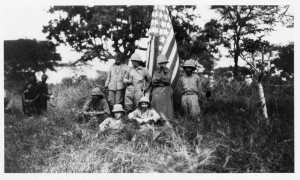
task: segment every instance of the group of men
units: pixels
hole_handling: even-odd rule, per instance
[[[91,92],[92,99],[87,101],[80,113],[80,119],[86,119],[89,117],[100,124],[100,130],[104,128],[104,124],[109,128],[112,123],[118,127],[123,123],[118,123],[115,113],[128,114],[129,119],[134,120],[140,124],[145,124],[158,121],[159,119],[163,122],[170,120],[173,115],[173,90],[171,86],[172,73],[167,66],[168,60],[165,55],[159,55],[157,59],[158,67],[155,71],[152,78],[147,68],[143,67],[143,62],[139,54],[135,53],[130,57],[132,64],[132,68],[122,63],[122,57],[119,53],[115,57],[115,63],[111,66],[105,83],[105,87],[108,91],[108,102],[104,99],[105,94],[97,87]],[[195,117],[199,117],[200,113],[199,99],[205,95],[202,89],[202,82],[199,76],[192,72],[197,69],[195,63],[191,60],[187,60],[183,66],[185,72],[178,82],[182,93],[181,102],[181,106],[185,114]],[[113,118],[108,118],[110,115],[110,110],[112,108]],[[122,104],[124,104],[124,110],[122,105]]]
[[[23,86],[22,101],[22,108],[25,115],[29,116],[36,115],[40,115],[44,113],[47,109],[47,101],[51,98],[53,98],[53,95],[48,92],[48,86],[46,82],[48,78],[48,76],[44,74],[43,74],[41,78],[41,82],[37,82],[37,79],[34,73],[32,73],[30,78],[28,82],[26,82],[24,88]]]
[[[165,55],[159,55],[157,58],[158,67],[151,76],[147,68],[143,67],[143,62],[139,54],[135,53],[130,57],[132,68],[122,63],[122,55],[118,53],[115,57],[115,63],[111,66],[105,83],[105,87],[108,92],[108,103],[104,94],[99,87],[94,88],[91,93],[92,98],[87,101],[80,112],[77,116],[76,120],[84,122],[88,121],[100,126],[103,130],[103,123],[109,126],[108,124],[119,124],[116,119],[122,119],[126,113],[129,119],[134,120],[141,124],[146,124],[150,122],[156,122],[161,119],[161,123],[170,120],[173,115],[173,90],[171,86],[172,72],[167,66],[168,60]],[[199,99],[205,95],[202,89],[202,82],[199,76],[193,72],[196,68],[195,63],[191,60],[187,60],[183,65],[185,73],[179,80],[178,85],[182,93],[181,102],[181,107],[185,114],[195,117],[199,117],[200,113]],[[22,97],[22,105],[24,114],[30,116],[34,114],[43,114],[47,109],[47,101],[54,96],[48,92],[47,79],[47,75],[42,75],[42,81],[38,83],[34,73],[24,87]],[[112,112],[114,118],[109,118]],[[122,114],[116,116],[117,113]]]

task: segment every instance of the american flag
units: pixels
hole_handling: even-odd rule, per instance
[[[156,68],[157,62],[157,57],[161,54],[165,55],[169,62],[168,61],[167,67],[171,70],[172,74],[172,86],[178,78],[179,72],[179,58],[177,50],[177,46],[173,29],[167,6],[154,6],[154,9],[152,13],[152,17],[151,24],[149,32],[150,37],[150,41],[147,50],[147,67],[151,75],[153,74]]]

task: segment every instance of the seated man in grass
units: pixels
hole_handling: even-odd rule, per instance
[[[93,89],[91,93],[92,99],[89,99],[85,104],[83,107],[82,111],[78,114],[77,119],[77,121],[82,122],[89,122],[93,127],[97,127],[100,123],[110,115],[110,112],[108,104],[105,98],[104,99],[104,95],[100,89],[100,88],[97,87]]]
[[[150,124],[156,122],[160,119],[160,115],[154,109],[150,107],[151,105],[149,99],[146,97],[142,97],[139,102],[138,107],[137,109],[130,113],[129,112],[128,118],[131,120],[136,121],[139,126],[139,127],[143,128],[144,125]],[[140,126],[141,125],[143,126]]]
[[[118,131],[123,129],[124,125],[123,118],[123,116],[125,112],[121,104],[115,104],[113,107],[112,114],[113,112],[114,118],[110,117],[104,120],[99,126],[99,131],[102,132],[109,130],[114,130]]]

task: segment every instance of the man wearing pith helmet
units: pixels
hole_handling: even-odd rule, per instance
[[[151,106],[158,112],[161,117],[162,120],[168,120],[172,118],[173,112],[173,91],[170,85],[171,83],[172,73],[166,66],[168,62],[168,61],[165,55],[159,55],[157,59],[158,66],[155,71],[153,75],[152,82],[152,88],[153,86],[152,93]]]
[[[112,112],[114,117],[110,117],[104,120],[99,126],[99,131],[102,132],[109,130],[114,130],[118,131],[123,129],[124,127],[124,122],[123,116],[125,112],[121,104],[115,104],[113,107]]]
[[[129,112],[128,118],[135,121],[140,125],[146,124],[151,122],[151,121],[155,122],[159,120],[160,118],[159,114],[156,112],[154,108],[151,108],[151,105],[149,99],[146,97],[142,97],[140,100],[139,105],[138,103],[138,108],[134,111],[130,113]]]
[[[93,126],[97,126],[105,119],[110,115],[110,112],[108,104],[105,98],[103,97],[105,96],[98,86],[97,87],[93,89],[91,93],[92,98],[87,101],[84,105],[80,114],[80,116],[78,119],[78,121],[90,122]]]
[[[204,93],[202,89],[202,83],[200,77],[195,73],[192,72],[197,69],[196,68],[196,64],[192,61],[194,60],[188,60],[184,62],[183,68],[185,72],[183,76],[179,79],[179,86],[182,90],[181,106],[185,114],[195,117],[200,115],[200,111],[199,100],[202,97],[204,97]]]
[[[130,57],[133,66],[129,70],[125,75],[123,81],[124,82],[126,86],[125,99],[125,110],[126,112],[130,112],[137,108],[138,104],[140,100],[149,90],[151,80],[151,76],[148,71],[148,69],[144,68],[142,65],[143,62],[139,54],[135,53]]]

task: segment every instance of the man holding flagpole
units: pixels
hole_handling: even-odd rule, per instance
[[[168,64],[165,66],[170,69],[171,75],[171,86],[175,85],[177,80],[179,77],[179,57],[177,51],[177,46],[171,20],[167,6],[154,6],[154,9],[152,15],[151,25],[149,31],[150,39],[147,50],[147,55],[146,60],[148,69],[150,74],[153,75],[157,65],[157,57],[160,55],[164,55],[168,61]]]
[[[152,88],[153,86],[152,93],[151,106],[158,112],[162,120],[169,120],[172,118],[173,114],[173,91],[170,85],[171,84],[171,80],[172,72],[166,66],[168,62],[167,58],[163,55],[159,55],[157,59],[158,64],[159,68],[156,69],[154,73],[152,80]]]
[[[153,79],[152,87],[153,85],[151,104],[160,115],[163,120],[168,120],[172,118],[173,112],[173,91],[171,87],[173,85],[175,85],[178,78],[179,72],[179,58],[177,50],[177,46],[169,12],[167,6],[154,6],[152,17],[151,25],[149,30],[150,40],[147,51],[147,68],[149,69],[149,73],[153,75]]]

